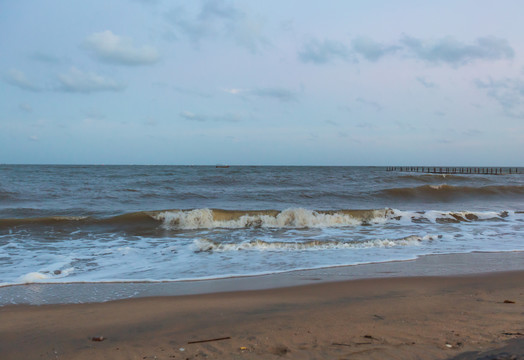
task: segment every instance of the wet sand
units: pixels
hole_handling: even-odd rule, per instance
[[[443,276],[476,274],[490,272],[524,270],[524,252],[514,251],[512,252],[479,252],[460,254],[425,255],[413,260],[405,261],[396,261],[293,271],[281,273],[253,276],[222,278],[210,280],[161,282],[73,283],[60,283],[50,284],[34,283],[23,285],[0,287],[0,306],[14,304],[26,304],[33,305],[102,302],[131,298],[204,294],[235,291],[271,289],[324,282],[333,282],[371,278],[425,276]]]
[[[377,278],[312,284],[272,289],[178,296],[139,298],[102,303],[29,306],[15,305],[0,307],[0,359],[393,359],[465,359],[524,358],[524,270],[471,275]]]

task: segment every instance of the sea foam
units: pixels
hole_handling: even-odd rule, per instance
[[[376,210],[319,211],[300,208],[292,208],[281,211],[272,210],[254,211],[237,211],[198,209],[183,211],[166,211],[155,214],[154,218],[163,222],[163,226],[167,229],[178,229],[225,228],[269,227],[278,228],[335,227],[360,225],[364,223],[377,223],[385,220],[386,209]]]
[[[320,250],[351,249],[380,248],[400,246],[414,246],[419,244],[424,241],[430,241],[441,237],[438,235],[427,235],[423,236],[411,235],[406,237],[398,239],[377,239],[358,242],[356,241],[317,241],[317,240],[298,242],[291,242],[255,240],[238,243],[226,243],[214,241],[206,238],[195,239],[193,244],[195,252],[223,252],[247,250],[260,251],[289,251]]]
[[[501,220],[509,216],[515,215],[513,211],[503,211],[499,212],[489,211],[484,212],[474,211],[430,211],[421,212],[393,209],[359,210],[344,210],[318,211],[301,208],[293,208],[280,211],[272,210],[247,211],[211,209],[204,209],[163,211],[154,214],[153,218],[162,222],[162,227],[171,230],[181,229],[244,228],[318,228],[345,227],[363,225],[376,225],[390,222],[413,223],[432,223],[467,222],[485,220]]]

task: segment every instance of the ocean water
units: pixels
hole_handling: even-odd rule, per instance
[[[0,286],[32,283],[127,282],[150,282],[221,278],[375,262],[406,260],[429,254],[524,251],[524,173],[500,175],[458,174],[449,175],[391,171],[383,167],[264,167],[232,166],[226,169],[210,166],[75,166],[0,165]]]

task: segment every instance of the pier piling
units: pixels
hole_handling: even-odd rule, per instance
[[[491,175],[519,174],[521,173],[518,168],[504,168],[488,167],[484,168],[470,167],[420,167],[416,166],[400,167],[394,166],[392,167],[387,167],[386,170],[388,171],[411,172],[418,172],[430,174],[468,174]]]

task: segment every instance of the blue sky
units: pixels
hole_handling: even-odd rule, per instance
[[[0,163],[132,164],[358,165],[522,165],[524,147],[524,44],[521,1],[324,1],[200,1],[134,0],[96,1],[0,1]]]

